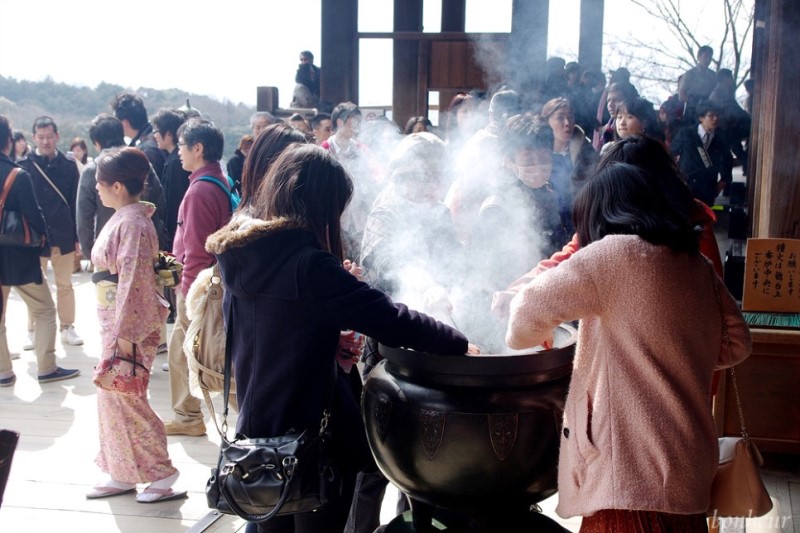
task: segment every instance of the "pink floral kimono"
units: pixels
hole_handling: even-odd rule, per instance
[[[157,349],[161,324],[166,318],[169,309],[160,302],[153,266],[158,252],[158,241],[155,229],[150,219],[155,210],[151,203],[134,203],[120,208],[105,224],[93,248],[91,259],[96,268],[119,274],[115,297],[102,302],[98,298],[98,316],[101,329],[102,358],[113,356],[117,338],[127,339],[136,345],[136,359],[147,368],[148,378]],[[145,483],[165,478],[176,472],[168,455],[166,436],[163,423],[150,406],[146,394],[140,397],[129,397],[98,389],[98,408],[100,448],[96,464],[116,481],[127,483]]]

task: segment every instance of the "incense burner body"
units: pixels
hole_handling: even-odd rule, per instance
[[[478,508],[525,510],[556,492],[556,471],[563,409],[570,378],[576,331],[571,326],[562,325],[557,332],[555,349],[514,355],[490,355],[474,357],[446,357],[381,346],[380,350],[385,359],[369,375],[362,398],[364,420],[371,448],[381,472],[414,501],[438,507],[472,513]]]

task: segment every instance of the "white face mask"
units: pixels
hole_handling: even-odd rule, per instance
[[[513,173],[520,181],[528,187],[534,189],[538,189],[545,185],[548,181],[552,171],[552,165],[542,165],[520,166],[511,163],[510,166]]]

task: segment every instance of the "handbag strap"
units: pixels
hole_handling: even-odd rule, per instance
[[[53,189],[55,191],[68,207],[70,207],[68,202],[63,194],[53,182],[42,168],[31,158],[31,161],[38,171],[45,179]]]
[[[730,342],[725,315],[720,293],[718,277],[710,261],[705,261],[711,273],[713,286],[717,302],[720,310],[722,327],[722,339],[725,344],[730,364],[728,371],[730,375],[736,401],[738,415],[740,423],[742,439],[749,441],[749,435],[746,428],[740,396],[730,349]]]
[[[224,364],[223,409],[221,429],[220,433],[223,440],[227,442],[227,420],[229,405],[229,397],[231,385],[232,365],[232,345],[233,323],[233,302],[229,301],[228,311],[226,325],[225,359]]]
[[[124,357],[117,355],[117,345],[115,345],[114,353],[111,359],[116,359],[130,363],[132,366],[132,375],[135,376],[136,374],[136,368],[137,366],[146,372],[148,371],[147,367],[143,364],[138,362],[136,356],[136,344],[133,344],[133,353],[131,358]]]
[[[233,300],[229,301],[226,325],[226,337],[225,350],[223,399],[224,405],[221,428],[217,428],[220,433],[222,439],[227,442],[227,421],[232,371],[232,346],[233,324]],[[323,411],[320,423],[319,435],[322,436],[327,430],[335,399],[337,368],[337,363],[334,357],[332,365],[332,371],[329,389],[329,395],[327,404]]]
[[[286,478],[280,498],[271,511],[267,513],[260,515],[248,513],[238,505],[235,498],[228,489],[226,479],[231,472],[224,470],[219,472],[219,485],[221,494],[230,508],[240,517],[251,522],[263,522],[270,519],[280,512],[288,497],[291,493],[291,487],[294,477],[294,464],[284,469]]]
[[[15,166],[7,175],[3,186],[2,193],[0,196],[0,214],[3,211],[8,195],[19,172],[20,168]]]

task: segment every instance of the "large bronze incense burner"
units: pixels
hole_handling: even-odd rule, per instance
[[[436,356],[399,348],[379,347],[385,360],[370,373],[363,394],[363,414],[372,451],[382,472],[411,499],[415,531],[427,531],[437,510],[461,516],[471,531],[514,531],[510,527],[530,523],[531,506],[557,492],[556,473],[563,407],[569,383],[577,331],[565,323],[556,330],[554,350],[470,357]],[[508,521],[507,529],[496,529],[503,521]]]

